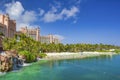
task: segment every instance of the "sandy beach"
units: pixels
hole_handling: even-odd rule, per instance
[[[80,52],[76,53],[68,52],[62,52],[60,53],[46,53],[47,55],[48,56],[44,59],[54,59],[52,60],[59,59],[70,59],[81,58],[92,57],[97,56],[106,55],[111,56],[117,54],[113,52]]]

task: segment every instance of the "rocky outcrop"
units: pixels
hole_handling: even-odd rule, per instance
[[[15,50],[10,50],[12,51],[7,51],[0,53],[0,72],[7,72],[12,70],[16,70],[20,68],[23,64],[23,62],[22,58],[20,58]]]

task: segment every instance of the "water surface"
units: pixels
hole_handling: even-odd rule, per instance
[[[18,71],[14,72],[10,72],[3,76],[0,76],[0,80],[120,80],[120,55],[116,55],[118,56],[112,56],[110,57],[106,56],[90,58],[83,59],[79,59],[63,60],[46,61],[40,61],[30,66],[24,68]]]

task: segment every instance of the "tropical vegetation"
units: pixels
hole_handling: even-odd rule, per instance
[[[61,44],[63,43],[56,44],[52,43],[48,44],[44,43],[40,43],[39,41],[35,41],[35,40],[29,37],[24,34],[18,34],[20,35],[15,35],[15,37],[13,38],[4,38],[3,42],[3,46],[4,50],[14,50],[18,51],[18,53],[26,57],[26,62],[32,62],[36,60],[36,57],[38,57],[42,58],[46,56],[47,55],[43,53],[52,52],[78,52],[89,51],[93,51],[106,52],[110,50],[111,49],[116,49],[114,50],[118,53],[120,50],[120,46],[111,45],[103,44],[82,44],[84,43],[80,44]]]
[[[111,49],[115,50],[114,49],[118,51],[120,51],[120,47],[118,46],[113,45],[101,44],[60,44],[62,43],[56,44],[53,43],[49,44],[44,43],[39,45],[41,46],[39,47],[42,52],[76,52],[91,51],[103,52],[107,52],[110,51]]]
[[[29,62],[27,63],[32,62],[36,61],[37,56],[40,55],[40,50],[39,45],[40,47],[40,42],[36,41],[29,37],[28,37],[24,34],[18,34],[20,35],[15,35],[14,38],[4,38],[3,42],[3,46],[4,50],[15,50],[19,53],[17,54],[24,56],[26,60],[25,61],[25,62]],[[41,55],[43,55],[42,53]]]
[[[0,31],[0,36],[4,36],[5,35],[1,32]]]

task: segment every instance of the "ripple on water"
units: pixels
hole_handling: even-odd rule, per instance
[[[33,64],[30,63],[24,63],[23,66],[29,66]]]
[[[6,74],[6,72],[0,72],[0,76],[2,76]]]
[[[113,57],[109,59],[105,57],[96,58],[84,59],[74,59],[68,60],[48,61],[43,61],[41,65],[41,61],[40,61],[36,63],[32,63],[32,65],[25,67],[23,67],[20,71],[16,72],[10,72],[5,75],[6,76],[0,77],[0,80],[120,80],[119,73],[120,75],[120,66],[119,62],[120,60],[120,56],[113,56]]]

